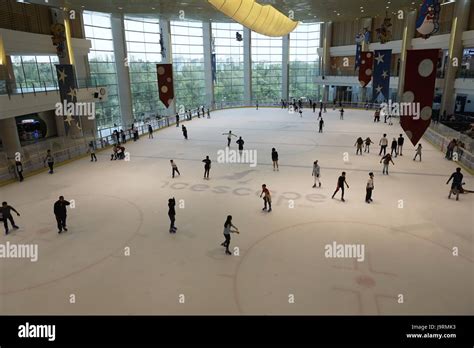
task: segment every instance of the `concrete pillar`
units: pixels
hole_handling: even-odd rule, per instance
[[[290,39],[290,35],[287,35],[282,38],[282,87],[281,98],[288,100],[289,98],[289,67],[290,61],[289,63]],[[298,97],[300,96],[295,96]]]
[[[21,147],[20,140],[18,134],[15,117],[11,118],[3,119],[0,120],[0,138],[2,141],[4,151],[9,158],[14,159],[17,152],[21,152]]]
[[[330,49],[332,42],[332,22],[326,22],[322,24],[323,41],[322,39],[323,50],[322,65],[323,77],[329,76],[330,72]],[[323,96],[322,98],[323,102],[327,102],[329,97],[329,85],[323,85]]]
[[[165,19],[160,19],[160,29],[162,42],[163,46],[162,59],[162,64],[172,64],[173,62],[172,46],[171,39],[171,34],[170,21]],[[176,111],[176,96],[173,100],[173,102],[166,111],[165,114],[168,116],[175,115]],[[175,97],[177,92],[175,88]]]
[[[441,108],[440,112],[442,116],[445,110],[448,115],[454,112],[455,108],[455,96],[454,87],[457,71],[461,64],[463,55],[463,49],[462,38],[463,32],[467,30],[469,15],[471,8],[471,0],[456,0],[454,9],[454,13],[450,37],[450,42],[449,46],[447,67],[444,82],[444,88],[442,96]]]
[[[212,30],[210,22],[203,22],[203,38],[204,60],[204,71],[206,71],[205,77],[206,99],[206,106],[213,106],[215,102],[214,91],[214,84],[212,70],[212,55],[214,51],[214,46],[212,36]]]
[[[116,68],[117,80],[117,86],[121,112],[122,120],[122,124],[124,127],[128,127],[132,124],[134,119],[132,105],[131,89],[130,85],[131,85],[128,67],[125,63],[127,57],[124,27],[123,14],[117,13],[111,14],[111,25]]]
[[[243,35],[244,45],[244,86],[244,103],[248,105],[252,105],[252,82],[251,45],[251,31],[247,28],[244,27]]]
[[[402,45],[400,57],[400,67],[398,89],[397,98],[400,103],[403,94],[405,78],[406,64],[407,50],[411,49],[413,36],[415,33],[416,15],[416,11],[405,11],[404,14],[403,35],[402,40]]]

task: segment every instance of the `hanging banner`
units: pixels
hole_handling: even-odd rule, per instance
[[[160,99],[167,108],[172,104],[174,97],[173,77],[173,73],[172,64],[157,64],[158,86]]]
[[[361,52],[361,60],[359,70],[359,82],[361,86],[362,87],[366,87],[370,82],[372,78],[373,72],[373,52]]]
[[[437,63],[439,55],[439,49],[429,49],[425,50],[407,50],[404,90],[400,107],[400,118],[401,126],[414,146],[417,144],[427,129],[431,121],[433,100],[435,88],[437,67]]]
[[[60,98],[60,105],[56,109],[56,117],[63,117],[64,121],[65,133],[68,136],[70,128],[74,123],[80,129],[79,121],[70,110],[74,110],[73,104],[75,104],[77,100],[77,86],[74,68],[71,64],[60,64],[56,65],[56,69],[58,80],[58,86]]]
[[[390,72],[391,64],[392,50],[375,50],[374,55],[374,62],[373,85],[373,100],[374,102],[383,96],[383,100],[386,101],[389,99],[390,81]]]
[[[419,16],[416,23],[416,31],[420,34],[422,38],[427,39],[439,30],[439,17],[441,9],[439,2],[439,0],[423,0],[419,13]]]

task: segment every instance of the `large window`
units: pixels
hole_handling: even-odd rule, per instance
[[[242,102],[244,98],[243,53],[243,41],[237,41],[236,36],[237,31],[243,37],[243,26],[235,23],[212,23],[212,35],[215,58],[216,73],[214,85],[215,99],[216,103],[235,103]]]
[[[91,40],[92,46],[89,56],[89,63],[92,79],[98,85],[107,87],[108,91],[108,101],[96,104],[96,118],[98,127],[102,127],[113,126],[114,123],[121,124],[121,115],[118,91],[114,51],[112,38],[111,21],[109,14],[86,11],[84,11],[83,16],[85,33],[87,39]]]
[[[52,88],[57,86],[57,77],[55,65],[60,63],[57,56],[11,56],[15,79],[18,88],[27,89],[39,89]]]
[[[177,109],[183,106],[187,109],[196,107],[205,104],[206,96],[204,63],[203,44],[203,31],[201,22],[176,21],[172,21],[171,24],[174,85]]]
[[[282,38],[269,37],[253,32],[252,33],[251,45],[252,65],[252,100],[261,103],[267,103],[279,101],[281,97],[282,87]]]
[[[160,31],[158,18],[144,17],[126,16],[124,22],[126,40],[127,44],[128,60],[131,85],[132,102],[133,112],[135,119],[142,119],[163,111],[165,108],[159,98],[156,67],[156,64],[161,62]]]
[[[320,45],[320,23],[301,23],[290,35],[290,50],[289,81],[289,89],[290,97],[298,98],[303,97],[319,100],[320,96],[319,86],[314,83],[315,78],[319,73],[319,58],[317,50]]]

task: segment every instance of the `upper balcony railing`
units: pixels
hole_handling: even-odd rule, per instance
[[[13,95],[21,95],[33,93],[35,95],[38,93],[43,93],[47,94],[51,92],[58,93],[59,88],[57,82],[52,82],[50,81],[46,82],[42,81],[38,82],[29,82],[23,83],[11,82],[4,80],[0,80],[0,95],[7,95],[10,97]],[[98,84],[96,79],[77,79],[77,88],[96,88],[102,85]]]

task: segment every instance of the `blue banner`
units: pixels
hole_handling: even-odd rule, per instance
[[[361,59],[362,45],[361,43],[357,43],[356,46],[356,50],[355,63],[354,70],[357,70],[361,63]]]
[[[77,85],[75,75],[74,67],[69,64],[61,64],[56,66],[58,81],[58,85],[60,97],[60,102],[65,105],[69,103],[75,103],[77,100]],[[64,115],[66,111],[63,107],[63,117],[66,116],[64,119],[65,132],[68,136],[72,121],[78,122],[74,117],[74,115]]]
[[[389,97],[390,85],[390,76],[391,64],[392,50],[375,50],[374,54],[374,62],[373,85],[373,101],[378,101],[376,100],[381,99],[384,101],[388,101]]]

